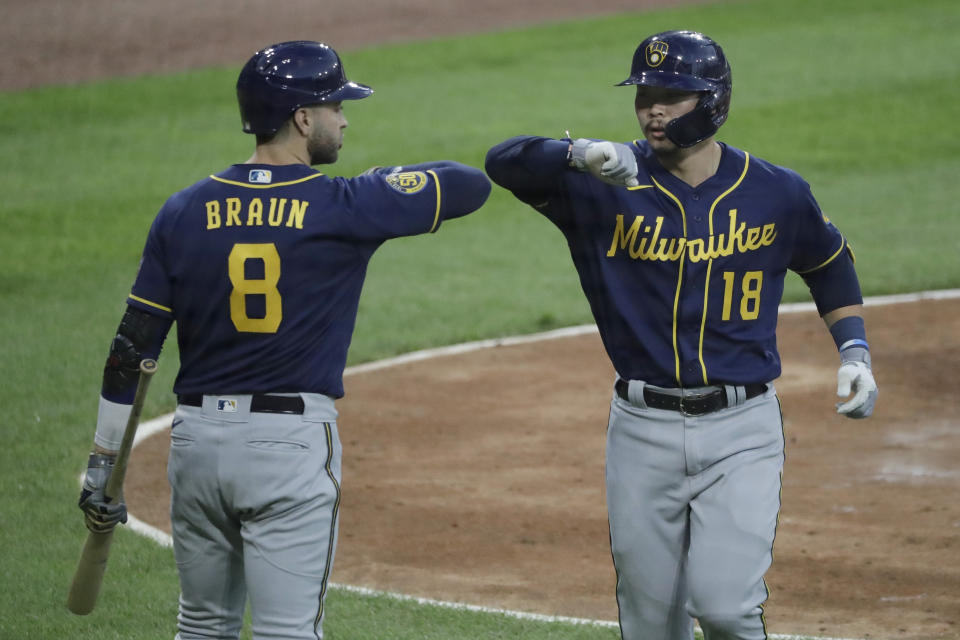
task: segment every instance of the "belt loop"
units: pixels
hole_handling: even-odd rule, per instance
[[[645,381],[639,380],[628,380],[628,398],[630,403],[639,408],[648,408],[644,397],[644,389],[646,385]]]
[[[727,402],[727,407],[738,406],[746,402],[747,398],[746,390],[745,386],[739,385],[724,385],[724,390],[726,394]]]
[[[726,406],[731,407],[735,406],[740,403],[738,403],[738,387],[731,385],[724,385],[723,388],[726,398]]]

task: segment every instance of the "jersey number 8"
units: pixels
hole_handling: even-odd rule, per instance
[[[230,294],[230,311],[231,319],[238,332],[267,333],[276,333],[282,319],[282,300],[277,286],[280,276],[280,256],[273,242],[260,244],[235,244],[228,257],[228,272],[233,288]],[[248,315],[246,295],[259,295],[264,297],[265,313],[263,318],[252,318]],[[263,279],[249,279],[246,274],[247,261],[253,259],[263,262]]]

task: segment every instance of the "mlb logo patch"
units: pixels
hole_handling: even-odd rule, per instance
[[[237,412],[238,408],[236,399],[230,398],[217,398],[217,411],[221,412],[232,413]]]
[[[249,172],[248,180],[250,183],[261,184],[270,184],[272,181],[272,174],[271,170],[255,169]]]

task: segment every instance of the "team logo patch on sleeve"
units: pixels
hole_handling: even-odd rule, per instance
[[[389,174],[385,177],[386,182],[394,189],[405,194],[413,194],[422,190],[427,185],[427,176],[424,172],[416,171],[409,171]]]

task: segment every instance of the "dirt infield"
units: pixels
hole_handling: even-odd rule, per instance
[[[75,3],[61,0],[12,0],[3,3],[3,18],[0,22],[0,91],[52,84],[69,84],[101,78],[159,72],[175,72],[203,66],[239,64],[264,45],[285,40],[306,39],[325,41],[341,52],[369,44],[402,42],[440,35],[448,36],[489,31],[577,17],[601,15],[667,5],[692,4],[698,0],[415,0],[285,0],[281,5],[257,0],[165,0],[161,2],[110,0],[83,0]]]
[[[615,620],[614,577],[609,552],[603,490],[604,433],[613,373],[595,332],[581,336],[461,353],[346,377],[347,396],[339,403],[344,462],[341,538],[333,577],[337,582],[442,599],[542,613]],[[766,609],[769,631],[857,638],[952,638],[960,634],[960,466],[960,397],[942,390],[960,387],[960,299],[867,308],[866,315],[881,393],[876,415],[866,422],[840,418],[833,410],[837,356],[831,340],[813,311],[782,316],[779,332],[785,372],[776,383],[783,407],[787,442],[782,511],[768,584],[772,593]],[[167,431],[146,441],[134,452],[126,490],[131,511],[168,532],[166,475]]]
[[[341,541],[333,577],[336,582],[511,609],[613,620],[617,618],[603,494],[604,431],[613,373],[595,333],[582,336],[487,349],[348,376],[339,424],[345,449]],[[768,622],[771,632],[867,638],[960,638],[960,363],[960,299],[867,308],[866,315],[881,393],[876,416],[869,421],[848,421],[833,413],[836,357],[832,343],[814,313],[784,315],[778,327],[785,374],[777,382],[786,422],[787,448],[782,511],[769,583]],[[272,3],[232,0],[146,2],[33,0],[5,5],[0,36],[0,90],[219,64],[237,65],[259,46],[284,39],[323,39],[343,50],[373,43],[484,31],[557,19],[674,4],[681,0],[450,0],[341,0],[324,2],[321,16],[312,0],[287,0],[281,15]],[[126,491],[132,513],[168,532],[167,431],[148,439],[134,451]]]

